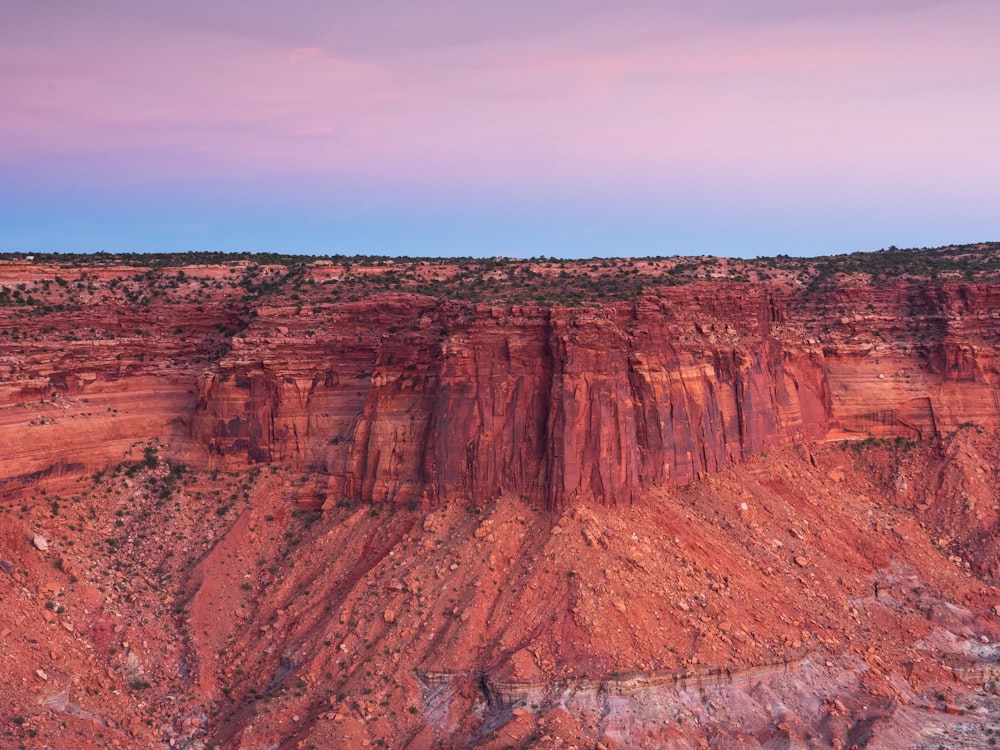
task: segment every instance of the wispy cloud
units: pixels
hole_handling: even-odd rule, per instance
[[[0,29],[0,161],[9,181],[44,175],[66,187],[88,180],[110,186],[240,179],[265,191],[279,179],[298,177],[316,186],[367,185],[402,205],[416,205],[428,195],[478,195],[520,203],[575,200],[584,205],[661,207],[682,200],[748,201],[829,202],[842,195],[919,195],[918,182],[932,172],[935,179],[996,196],[994,135],[1000,128],[1000,50],[992,38],[1000,23],[1000,6],[976,0],[946,2],[895,0],[795,0],[606,3],[590,0],[483,4],[438,0],[417,4],[386,0],[371,3],[243,2],[146,4],[114,0],[16,4]]]

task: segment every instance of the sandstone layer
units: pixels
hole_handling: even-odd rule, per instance
[[[8,739],[57,746],[361,747],[647,746],[936,747],[945,733],[993,732],[1000,598],[997,563],[1000,294],[988,246],[959,253],[975,270],[964,277],[903,274],[876,283],[852,255],[833,273],[813,263],[662,260],[564,263],[244,260],[130,265],[120,258],[0,260],[0,642],[12,676],[0,697]]]
[[[1000,420],[997,361],[1000,285],[905,283],[879,288],[854,288],[812,295],[761,284],[702,283],[658,289],[659,295],[593,307],[484,305],[387,292],[348,302],[330,302],[326,287],[301,270],[293,287],[286,269],[241,266],[160,272],[158,287],[142,269],[107,268],[50,286],[50,296],[76,302],[78,309],[36,313],[68,304],[42,304],[43,283],[66,273],[57,268],[17,262],[4,267],[5,278],[39,294],[34,307],[9,309],[8,342],[0,364],[5,402],[0,419],[4,487],[67,470],[88,471],[120,456],[129,443],[155,435],[185,459],[204,465],[232,466],[277,461],[329,477],[329,495],[354,500],[435,503],[452,496],[480,504],[509,493],[552,509],[583,499],[611,505],[629,504],[650,488],[680,485],[772,447],[832,438],[899,437],[922,439],[946,435],[965,422],[992,427]]]

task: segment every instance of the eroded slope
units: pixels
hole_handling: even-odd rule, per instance
[[[997,551],[1000,300],[987,248],[941,255],[943,265],[979,252],[972,278],[904,276],[870,288],[855,258],[838,266],[666,260],[515,264],[259,261],[161,267],[21,261],[0,264],[0,377],[0,648],[11,675],[0,693],[3,740],[28,746],[355,747],[649,746],[982,747],[996,728]]]

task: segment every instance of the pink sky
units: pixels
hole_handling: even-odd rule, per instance
[[[17,197],[18,212],[57,226],[61,201],[89,243],[119,244],[112,218],[87,202],[98,193],[119,208],[115,221],[207,227],[175,236],[208,249],[225,242],[224,227],[211,225],[212,186],[225,186],[230,224],[268,209],[276,232],[282,220],[315,226],[309,248],[341,253],[365,239],[365,216],[373,226],[364,250],[405,253],[413,250],[385,233],[385,223],[446,236],[447,223],[480,216],[484,233],[501,224],[511,229],[508,243],[543,244],[565,235],[601,254],[633,254],[629,247],[603,247],[592,237],[619,236],[614,228],[648,226],[662,248],[644,236],[638,250],[665,254],[712,251],[727,253],[847,251],[883,246],[995,239],[1000,120],[1000,5],[992,2],[573,2],[481,4],[374,2],[370,4],[229,2],[152,3],[118,0],[39,3],[17,0],[7,7],[0,42],[0,192]],[[73,249],[69,224],[55,238],[8,211],[0,216],[0,249],[47,242],[52,249]],[[797,249],[772,228],[787,223],[816,232]],[[586,236],[574,237],[575,216],[595,223]],[[197,221],[191,222],[192,196],[203,196]],[[436,231],[412,216],[439,216]],[[137,224],[127,241],[142,241]]]

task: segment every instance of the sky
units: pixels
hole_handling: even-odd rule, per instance
[[[993,0],[519,0],[369,0],[363,3],[334,0],[0,0],[0,251],[41,252],[202,250],[430,256],[582,257],[714,254],[730,256],[809,255],[1000,240],[1000,4]]]

